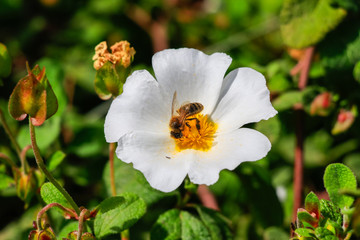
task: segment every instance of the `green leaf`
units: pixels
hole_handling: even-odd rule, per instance
[[[164,197],[170,195],[159,191],[151,187],[141,172],[135,169],[129,164],[127,164],[115,157],[114,161],[115,177],[116,181],[115,182],[117,194],[121,194],[127,192],[131,192],[136,194],[140,197],[145,201],[147,205],[149,205],[156,202],[160,199]],[[104,170],[103,175],[104,182],[109,195],[111,195],[110,176],[110,171],[109,164],[107,164]]]
[[[119,234],[126,229],[130,228],[136,222],[145,214],[146,210],[146,205],[144,201],[135,194],[127,193],[121,194],[123,195],[108,198],[101,202],[98,208],[98,212],[95,219],[94,224],[94,232],[96,237],[100,239],[112,234]]]
[[[318,222],[319,221],[308,212],[306,211],[298,211],[297,216],[297,217],[303,224],[306,223],[310,224],[311,226],[316,227]]]
[[[75,231],[79,230],[78,229],[78,222],[76,221],[72,221],[67,224],[62,228],[61,229],[58,235],[57,236],[58,239],[63,239],[67,237],[68,233]]]
[[[288,91],[282,94],[273,101],[273,103],[272,103],[275,109],[280,112],[286,110],[291,109],[295,104],[303,102],[302,101],[302,99],[303,93],[299,91]]]
[[[218,240],[233,239],[233,235],[232,234],[228,223],[227,223],[225,218],[218,212],[211,209],[205,208],[206,207],[197,206],[196,209],[200,217],[200,218],[207,228],[211,236],[211,240]]]
[[[306,196],[305,203],[305,209],[310,213],[314,213],[316,214],[316,218],[319,218],[320,216],[320,202],[318,198],[315,194],[316,193],[311,192]]]
[[[339,192],[340,189],[350,189],[348,190],[356,189],[357,184],[356,179],[354,175],[350,169],[343,164],[335,163],[336,164],[331,164],[326,168],[324,176],[324,184],[327,191],[329,195],[331,201],[341,208],[350,207],[354,201],[353,197],[341,195]]]
[[[180,210],[176,209],[172,209],[160,215],[156,222],[152,228],[151,233],[151,240],[170,240],[181,239],[181,227]]]
[[[47,167],[49,171],[51,171],[55,170],[57,166],[59,166],[64,159],[66,155],[65,153],[59,150],[53,154],[47,162]]]
[[[6,46],[4,44],[0,43],[0,77],[6,77],[10,75],[11,71],[12,64],[11,59],[11,58],[8,51]]]
[[[255,129],[259,131],[268,137],[271,142],[275,142],[278,138],[281,130],[281,123],[277,115],[271,118],[266,121],[261,121],[257,123],[256,122]]]
[[[11,184],[15,184],[15,183],[14,179],[3,173],[0,173],[0,190],[2,190],[8,188]]]
[[[61,120],[60,116],[54,116],[46,121],[41,126],[36,128],[36,137],[38,146],[40,150],[40,151],[44,153],[52,143],[57,140],[61,130]],[[20,128],[20,130],[17,139],[21,148],[23,148],[26,146],[31,144],[29,134],[29,127],[25,125]],[[30,150],[29,153],[31,153]]]
[[[43,184],[40,191],[40,194],[42,198],[45,202],[47,204],[54,203],[58,203],[64,206],[65,207],[72,209],[72,208],[70,204],[57,188],[52,184],[53,183],[48,182],[44,184]]]
[[[315,234],[317,238],[322,239],[328,236],[334,236],[334,234],[330,231],[328,229],[321,227],[319,227],[315,229]]]
[[[337,26],[343,19],[346,15],[346,11],[341,8],[333,8],[328,0],[285,0],[283,6],[281,13],[281,31],[285,44],[293,48],[302,48],[315,45],[321,40],[323,39],[326,34]]]
[[[297,228],[295,231],[296,234],[303,237],[314,237],[314,230],[306,228]]]
[[[319,44],[318,49],[321,59],[320,58],[321,63],[325,68],[328,72],[329,77],[329,72],[331,73],[330,77],[336,81],[341,75],[341,77],[349,71],[353,69],[355,64],[360,60],[360,54],[359,50],[360,46],[360,20],[357,18],[350,18],[345,21],[335,30],[327,35],[325,39]],[[341,83],[345,83],[342,80]]]
[[[353,72],[353,75],[356,81],[359,82],[360,82],[360,61],[358,61],[355,65]]]
[[[330,201],[322,199],[320,201],[320,211],[322,215],[325,218],[329,219],[341,225],[343,220],[342,217],[340,210],[340,208]]]
[[[204,223],[194,216],[189,213],[185,211],[180,212],[181,224],[181,232],[182,240],[205,240],[209,239],[210,240],[212,239],[210,234]]]
[[[278,227],[268,227],[264,232],[264,240],[288,240],[289,238],[289,233],[286,232],[282,229]]]

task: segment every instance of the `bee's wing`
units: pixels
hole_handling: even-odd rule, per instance
[[[176,90],[173,95],[172,104],[171,112],[172,116],[174,115],[175,105],[177,105],[177,95]]]

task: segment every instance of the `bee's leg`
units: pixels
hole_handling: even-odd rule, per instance
[[[189,118],[186,120],[196,120],[196,127],[199,132],[200,129],[200,121],[196,118]]]
[[[191,129],[191,127],[189,123],[187,122],[185,123],[188,128]]]

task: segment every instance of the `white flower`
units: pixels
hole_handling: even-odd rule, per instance
[[[231,62],[231,58],[223,53],[218,53],[207,55],[198,50],[183,48],[165,50],[157,53],[153,56],[152,61],[156,79],[146,70],[136,71],[129,77],[124,85],[123,93],[113,101],[105,120],[105,137],[107,142],[118,142],[116,153],[121,160],[127,163],[133,163],[133,167],[141,171],[152,187],[167,192],[174,190],[179,186],[187,175],[193,183],[212,185],[219,179],[219,172],[224,169],[234,170],[241,162],[258,160],[266,156],[271,147],[269,140],[261,133],[251,129],[241,127],[245,124],[273,117],[277,112],[271,105],[265,79],[261,73],[249,68],[239,68],[230,72],[224,79],[225,73]],[[172,102],[175,91],[177,96],[177,103],[201,103],[204,108],[200,113],[190,117],[199,119],[199,131],[196,126],[197,120],[186,120],[180,140],[170,136],[169,122],[172,116]],[[175,111],[181,106],[177,105]]]

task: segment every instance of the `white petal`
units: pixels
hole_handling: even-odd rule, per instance
[[[166,192],[172,191],[179,187],[186,176],[188,172],[189,165],[193,158],[193,154],[186,152],[175,153],[175,147],[174,140],[170,138],[168,134],[167,135],[145,132],[131,132],[120,138],[116,152],[117,156],[123,161],[129,163],[133,163],[133,168],[140,170],[153,188]]]
[[[229,73],[224,80],[224,83],[222,87],[218,105],[211,116],[214,121],[219,124],[218,132],[224,132],[234,130],[248,123],[257,122],[264,119],[266,120],[276,115],[277,111],[272,106],[270,100],[270,93],[267,88],[264,76],[260,73],[250,68],[239,68]]]
[[[179,104],[186,102],[198,102],[204,105],[203,113],[207,114],[211,113],[217,101],[225,73],[231,62],[231,58],[227,55],[223,53],[216,53],[211,55],[207,55],[198,50],[183,48],[181,49],[168,49],[157,53],[152,57],[152,62],[156,78],[161,86],[168,90],[171,97],[176,90]]]
[[[220,171],[224,169],[234,170],[240,163],[247,161],[256,161],[266,156],[271,147],[270,141],[261,132],[246,128],[241,128],[228,133],[222,134],[215,138],[216,143],[209,151],[205,152],[197,151],[197,161],[193,161],[189,171],[189,176],[191,181],[197,184],[205,184],[209,185],[213,184],[218,180]]]
[[[164,93],[155,79],[150,74],[150,73],[144,70],[145,71],[135,71],[127,80],[123,88],[123,93],[114,100],[111,105],[105,120],[105,137],[107,142],[115,142],[119,140],[122,135],[135,130],[141,130],[159,132],[169,132],[168,125],[171,115],[171,99],[166,98],[167,94]]]

